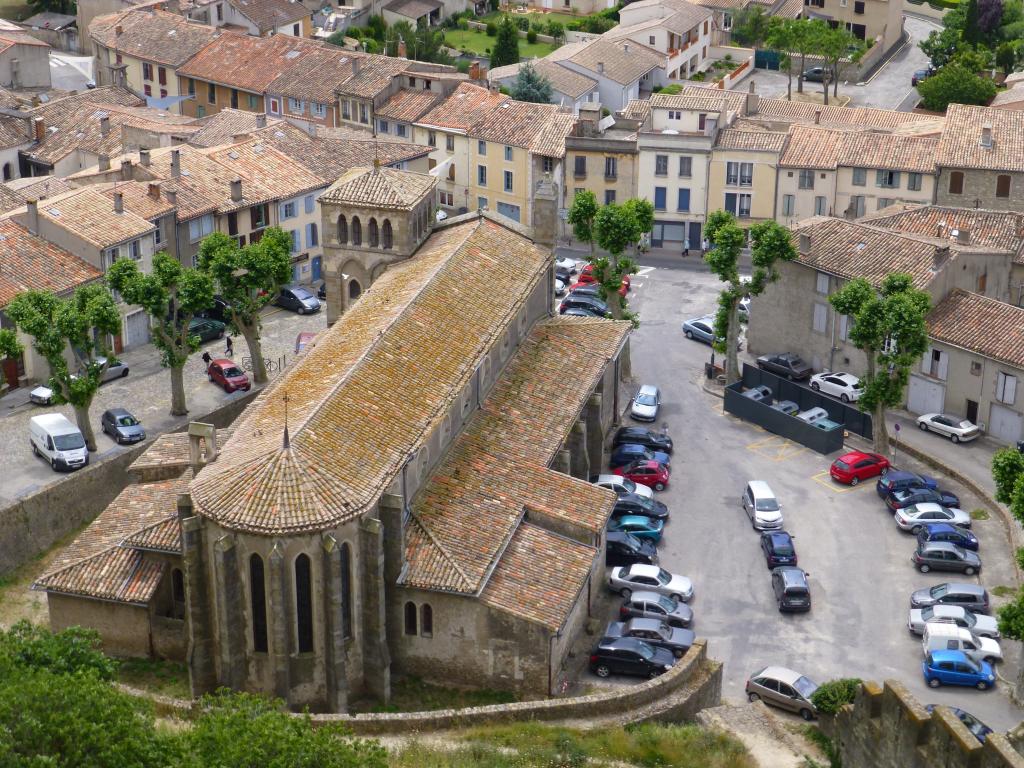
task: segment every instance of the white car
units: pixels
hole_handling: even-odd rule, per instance
[[[619,497],[631,494],[635,494],[648,499],[653,499],[653,490],[647,486],[638,484],[625,477],[612,474],[601,474],[592,479],[593,484],[615,491]]]
[[[996,639],[1000,637],[997,619],[991,616],[975,613],[961,606],[940,604],[919,609],[910,609],[908,621],[908,629],[914,634],[923,635],[926,624],[939,623],[953,624],[971,631],[977,635]]]
[[[928,523],[944,522],[967,528],[971,528],[971,519],[969,514],[961,509],[945,507],[936,503],[919,503],[897,510],[894,515],[895,522],[902,529],[916,534]]]
[[[129,373],[129,367],[121,361],[114,359],[104,372],[100,384],[106,383],[115,379],[127,377]],[[47,385],[41,385],[30,391],[29,396],[30,402],[41,405],[51,405],[53,398],[53,392]],[[95,363],[100,366],[106,364],[106,357],[97,357]],[[72,374],[71,378],[76,378],[81,374]]]
[[[628,599],[636,591],[647,591],[662,594],[681,602],[689,602],[693,596],[693,586],[691,580],[684,576],[673,574],[658,566],[637,563],[630,566],[609,569],[608,581],[610,589]]]
[[[824,408],[818,407],[814,407],[799,413],[795,416],[809,424],[813,424],[817,421],[828,418],[828,413]]]
[[[556,268],[567,270],[571,275],[578,271],[576,260],[570,257],[555,255],[554,259]]]
[[[556,278],[554,285],[554,296],[561,296],[565,293],[566,289],[565,283],[561,280]]]
[[[863,386],[859,378],[844,372],[826,372],[813,375],[810,379],[810,388],[838,398],[844,403],[857,401],[863,392]]]
[[[980,428],[969,420],[947,414],[937,413],[931,413],[920,416],[917,420],[918,427],[924,431],[931,431],[950,438],[953,443],[966,442],[976,439],[980,434]]]
[[[659,389],[652,385],[642,385],[633,398],[630,409],[630,415],[634,420],[651,422],[656,421],[661,402]]]

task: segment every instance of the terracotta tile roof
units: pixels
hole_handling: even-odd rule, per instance
[[[417,20],[423,16],[428,14],[432,11],[443,7],[441,0],[393,0],[383,8],[386,10],[413,20]]]
[[[577,99],[598,89],[598,82],[592,78],[560,65],[556,62],[545,59],[540,59],[533,63],[537,72],[550,81],[554,90],[573,99]]]
[[[739,130],[729,128],[719,132],[715,145],[715,149],[729,150],[759,151],[781,153],[786,141],[787,134],[778,132]]]
[[[210,159],[225,167],[234,177],[242,179],[242,202],[230,201],[230,190],[220,209],[225,211],[275,199],[283,199],[327,186],[329,181],[313,173],[296,161],[258,139],[208,150]]]
[[[565,156],[565,138],[572,134],[575,122],[573,115],[561,111],[553,113],[539,131],[535,135],[529,147],[532,153],[548,157],[561,158]]]
[[[27,199],[9,187],[5,184],[0,184],[0,213],[5,213],[11,210],[24,206]]]
[[[92,558],[40,579],[33,587],[46,591],[145,606],[156,591],[165,570],[165,563],[158,560],[148,560],[139,552],[131,549],[113,548],[99,554]]]
[[[652,6],[661,8],[661,16],[650,20],[625,25],[621,24],[613,28],[603,35],[607,38],[631,37],[632,33],[655,27],[661,27],[683,36],[706,20],[712,20],[713,14],[705,8],[685,0],[674,0],[674,2],[658,2]]]
[[[484,604],[555,631],[562,627],[589,575],[597,553],[594,547],[587,546],[534,525],[524,522],[518,526],[480,597]]]
[[[657,67],[665,64],[665,56],[634,41],[606,39],[602,37],[594,40],[567,60],[596,74],[601,63],[604,68],[604,77],[623,85],[628,85],[638,81],[641,77]]]
[[[5,50],[16,45],[25,45],[49,48],[49,44],[22,31],[0,30],[0,51]]]
[[[848,134],[842,137],[838,165],[927,173],[935,173],[935,159],[938,142],[938,138],[903,136],[873,132],[857,132]]]
[[[126,537],[121,545],[128,548],[162,552],[173,554],[181,554],[181,527],[179,518],[175,515],[164,520],[152,524]]]
[[[434,107],[443,97],[440,93],[431,91],[415,89],[400,89],[380,107],[375,109],[375,116],[380,118],[405,122],[415,122]]]
[[[273,31],[277,27],[299,21],[306,18],[311,18],[312,12],[305,8],[303,4],[295,0],[227,0],[231,6],[257,26],[261,34]]]
[[[102,277],[102,273],[85,261],[40,237],[30,234],[26,229],[11,219],[2,219],[0,223],[0,307],[5,307],[17,294],[27,290],[41,290],[62,293]]]
[[[559,112],[559,108],[549,104],[538,104],[508,100],[488,112],[483,118],[468,129],[467,136],[501,144],[526,148],[538,154],[562,158],[565,152],[564,138],[572,132],[574,120],[571,114]]]
[[[778,163],[780,167],[816,169],[835,169],[840,152],[843,132],[802,125],[795,125],[790,127],[786,144]]]
[[[583,481],[547,468],[566,439],[584,403],[630,330],[628,324],[595,319],[576,322],[577,318],[555,317],[537,324],[508,365],[480,410],[476,413],[414,501],[411,526],[406,541],[405,585],[475,595],[485,584],[488,572],[525,513],[567,522],[593,532],[601,531],[614,503],[614,495]],[[567,369],[575,373],[570,379],[565,376]]]
[[[96,17],[89,26],[88,35],[98,44],[128,56],[174,67],[181,66],[219,34],[212,27],[188,20],[182,15],[151,8],[143,10],[135,9]],[[117,27],[121,27],[121,35],[116,34]]]
[[[626,106],[621,112],[622,116],[629,119],[635,119],[645,121],[650,114],[651,110],[651,103],[649,99],[633,99],[628,102]]]
[[[947,111],[945,127],[938,148],[936,164],[942,167],[1015,171],[1024,171],[1024,112],[1018,111],[952,104]],[[991,126],[991,146],[981,146],[982,132],[985,125]]]
[[[151,193],[150,182],[119,182],[107,185],[93,185],[111,200],[111,206],[115,192],[121,194],[124,208],[128,211],[148,221],[152,221],[169,214],[177,207],[169,202],[159,189],[159,182],[153,182],[156,186],[156,197]]]
[[[33,140],[29,134],[27,122],[23,119],[7,115],[0,115],[0,149],[6,149],[28,144]]]
[[[337,86],[336,91],[340,94],[365,98],[373,98],[384,91],[391,83],[394,77],[412,68],[416,63],[403,59],[378,55],[369,55],[363,54],[353,56],[359,59],[358,71],[346,80]]]
[[[319,338],[316,346],[265,390],[237,421],[235,432],[215,462],[204,467],[190,487],[196,511],[228,528],[265,534],[325,530],[359,516],[377,500],[432,429],[438,427],[488,349],[504,331],[550,266],[550,253],[485,217],[440,228],[420,247],[414,258],[389,268],[338,321]],[[288,394],[289,447],[283,447],[284,398]],[[493,288],[484,295],[476,287],[485,279]]]
[[[256,37],[231,33],[222,33],[197,53],[186,63],[178,69],[178,75],[216,83],[252,93],[262,94],[266,92],[270,84],[300,58],[320,48],[318,43],[288,35],[274,35],[270,37]]]
[[[74,188],[67,178],[51,176],[29,177],[13,180],[4,186],[20,195],[24,200],[33,199],[40,200],[58,195]]]
[[[134,107],[145,107],[145,100],[137,96],[128,89],[117,86],[103,86],[55,99],[27,110],[27,115],[32,118],[43,117],[46,127],[62,125],[74,116],[84,104],[94,105],[97,109],[116,105]]]
[[[652,95],[650,101],[651,108],[670,109],[710,112],[719,112],[726,111],[739,112],[745,104],[745,98],[743,94],[730,91],[706,88],[691,87],[678,94],[667,94],[661,93]]]
[[[1004,90],[999,91],[990,103],[989,107],[997,107],[1005,109],[1020,109],[1021,102],[1024,102],[1024,88],[1018,87],[1011,87]]]
[[[825,106],[812,103],[789,101],[782,98],[760,98],[756,117],[788,122],[815,123],[817,110],[821,110],[820,125],[825,127],[850,126],[865,128],[892,129],[907,123],[924,122],[934,122],[934,116],[865,107],[841,107],[833,105]]]
[[[166,468],[176,466],[184,470],[189,467],[190,459],[189,436],[187,432],[174,432],[161,435],[128,467],[129,471],[135,473],[151,469]],[[217,430],[217,440],[219,445],[223,445],[230,437],[233,432],[233,427]]]
[[[40,202],[38,209],[39,215],[54,225],[74,234],[89,243],[101,249],[120,244],[140,237],[153,231],[155,225],[126,209],[120,214],[114,211],[112,199],[96,189],[86,187]]]
[[[353,56],[351,52],[331,46],[311,50],[288,65],[266,87],[268,93],[324,104],[331,104],[335,102],[335,89],[351,77]],[[295,3],[301,8],[301,3]]]
[[[1024,368],[1024,309],[1008,303],[958,289],[954,289],[932,310],[927,319],[929,336],[934,339],[1018,368]]]
[[[195,122],[200,126],[198,130],[189,136],[188,143],[193,146],[205,148],[234,143],[234,137],[243,134],[251,134],[257,131],[257,113],[227,108]],[[272,128],[289,125],[286,121],[266,116],[266,128]]]
[[[468,83],[461,83],[449,97],[417,121],[417,125],[460,130],[465,131],[478,122],[492,110],[510,99],[506,96],[492,92],[485,88]]]
[[[436,184],[436,178],[427,174],[412,173],[388,168],[369,168],[364,166],[351,169],[343,174],[320,198],[324,202],[374,207],[399,210],[410,210],[426,195],[431,193]]]

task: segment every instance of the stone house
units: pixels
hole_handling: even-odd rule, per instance
[[[877,43],[881,44],[883,50],[887,51],[897,45],[901,40],[903,31],[903,5],[894,0],[824,0],[805,0],[803,17],[823,19],[833,26],[840,25],[857,38],[866,42],[869,47]]]
[[[49,57],[50,45],[15,26],[13,29],[0,28],[0,86],[12,89],[38,88],[49,89],[51,84]]]
[[[600,94],[597,80],[562,66],[548,57],[529,62],[540,77],[546,78],[551,85],[552,96],[551,103],[563,108],[571,109],[574,114],[579,114],[586,103],[599,103]],[[526,62],[517,63],[491,69],[487,71],[488,84],[492,87],[512,87],[518,78],[519,72]]]
[[[730,128],[726,128],[718,132],[711,153],[707,186],[707,209],[711,211],[719,209],[735,211],[742,226],[773,219],[779,157],[786,142],[786,134],[776,132]],[[750,204],[740,205],[734,201],[741,196],[746,196]],[[691,240],[691,246],[695,248],[699,245]]]
[[[710,10],[684,0],[638,0],[623,7],[619,14],[619,24],[604,34],[604,38],[612,40],[628,39],[664,55],[667,59],[664,66],[669,82],[685,80],[708,65],[708,50],[711,45],[713,15]]]
[[[299,37],[312,37],[312,12],[301,3],[294,0],[194,0],[181,10],[189,20],[214,28],[223,28],[257,37],[280,35]]]
[[[652,48],[629,39],[613,39],[602,36],[590,41],[563,46],[566,50],[559,49],[547,57],[560,65],[585,76],[597,82],[598,101],[612,112],[624,109],[630,101],[650,93],[655,86],[668,84],[667,68],[668,56]]]
[[[46,43],[56,50],[72,53],[79,53],[79,33],[75,16],[48,11],[44,11],[33,15],[18,24],[25,32],[33,37]]]
[[[567,192],[566,207],[570,207],[577,192],[587,190],[593,192],[599,204],[620,203],[637,195],[637,166],[639,155],[637,147],[637,133],[639,121],[617,117],[611,125],[602,128],[601,105],[591,101],[580,112],[572,133],[565,138],[566,153],[565,168]]]

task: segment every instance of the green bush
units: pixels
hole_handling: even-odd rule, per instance
[[[460,18],[457,22],[457,28],[464,31],[469,29],[469,24],[468,20],[464,18]]]
[[[90,673],[105,681],[113,680],[118,664],[104,655],[100,649],[100,638],[96,630],[73,627],[55,634],[24,620],[15,624],[10,630],[0,633],[0,663],[7,662],[36,669],[45,669],[58,674]]]
[[[555,20],[550,20],[546,26],[546,31],[548,35],[556,39],[560,38],[564,35],[565,31],[564,25],[562,23]]]
[[[529,44],[534,44],[537,40],[537,32],[533,29],[531,29],[527,32],[526,39]]]
[[[470,61],[466,59],[459,59],[456,63],[456,68],[459,73],[466,74],[468,73],[471,66]]]
[[[538,33],[543,33],[545,29],[545,22],[541,20],[534,20],[530,22],[530,28]]]
[[[514,17],[515,25],[522,31],[528,31],[530,27],[530,21],[528,17],[523,15],[519,15]]]
[[[493,22],[488,22],[486,25],[486,35],[490,37],[495,37],[497,34],[497,25]]]
[[[826,682],[819,686],[812,696],[811,701],[820,713],[829,714],[835,714],[844,705],[853,701],[862,681],[857,678],[842,678]]]

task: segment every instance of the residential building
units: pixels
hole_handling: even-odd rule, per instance
[[[256,37],[268,37],[274,35],[285,35],[297,37],[312,37],[312,12],[301,3],[294,0],[193,0],[181,10],[189,20],[214,28],[226,28]]]
[[[188,95],[180,90],[177,69],[213,40],[217,33],[209,27],[189,21],[180,15],[151,6],[97,17],[88,29],[89,50],[96,58],[96,82],[101,85],[114,85],[128,88],[137,95],[145,98],[150,105],[158,105],[177,114],[182,114],[182,102]]]
[[[444,16],[445,4],[442,0],[392,0],[383,6],[383,18],[390,25],[402,22],[410,24],[415,28],[421,25],[426,26],[437,26]]]
[[[653,49],[629,39],[613,39],[602,36],[592,41],[579,44],[569,51],[553,54],[558,64],[597,82],[598,101],[612,112],[624,109],[629,102],[651,92],[654,86],[667,84],[667,56]]]
[[[952,104],[946,114],[945,125],[936,155],[936,163],[939,173],[935,202],[942,205],[1000,210],[1018,210],[1024,193],[1024,112],[1000,109]]]
[[[640,122],[619,117],[610,125],[602,128],[601,104],[590,102],[581,110],[573,131],[565,139],[566,154],[565,167],[567,194],[566,207],[571,207],[576,192],[588,190],[594,194],[599,204],[620,203],[637,196],[638,164],[637,133]]]
[[[402,113],[401,122],[408,122],[409,113],[414,113],[421,108],[429,109],[425,102],[428,97],[419,97],[425,100],[404,102],[407,97],[399,97],[397,101],[389,104],[402,90],[428,91],[446,97],[467,80],[467,76],[456,72],[453,67],[384,56],[364,56],[353,60],[351,75],[335,88],[341,113],[341,126],[379,132],[377,110],[383,109],[388,116],[396,109]]]
[[[602,36],[607,40],[631,40],[666,57],[665,69],[669,81],[685,80],[710,65],[707,52],[712,44],[712,11],[684,0],[638,0],[623,7],[619,13],[620,24]]]
[[[353,75],[353,54],[332,46],[325,46],[321,48],[313,48],[287,65],[266,86],[266,113],[273,117],[281,117],[297,125],[311,128],[315,126],[335,127],[340,124],[335,88]]]
[[[12,115],[0,114],[0,169],[4,183],[21,176],[19,157],[21,152],[29,147],[34,142],[31,127],[26,120]]]
[[[373,111],[375,120],[374,131],[376,136],[385,137],[393,137],[411,142],[414,134],[414,124],[442,101],[445,97],[441,91],[419,89],[401,88]]]
[[[50,46],[45,42],[16,27],[12,29],[0,29],[0,86],[13,89],[38,88],[49,89],[51,85],[49,57]]]
[[[570,110],[577,114],[585,103],[599,101],[600,95],[597,80],[568,68],[549,58],[544,58],[529,62],[540,76],[548,80],[552,88],[551,103]],[[522,62],[492,69],[487,72],[488,83],[493,87],[512,87],[518,77],[519,71],[527,62]]]
[[[741,227],[775,218],[775,194],[779,159],[787,137],[783,133],[726,128],[719,131],[712,148],[707,185],[707,210],[712,211],[721,209],[736,213]],[[691,240],[691,247],[697,248],[697,243]]]
[[[20,26],[30,35],[46,43],[56,50],[71,53],[79,53],[79,32],[75,16],[48,11],[44,11],[33,15],[21,22]]]
[[[879,42],[887,52],[901,41],[903,30],[903,7],[901,3],[890,0],[804,0],[803,17],[825,19],[833,26],[842,26],[858,39],[866,42],[869,47]]]

